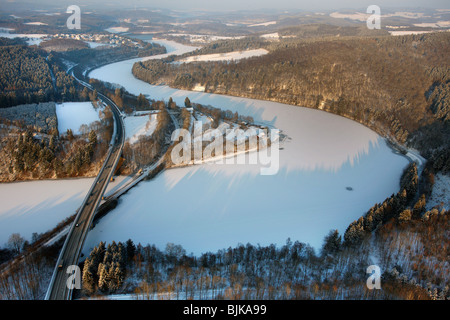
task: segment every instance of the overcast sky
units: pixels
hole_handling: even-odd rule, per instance
[[[44,6],[47,4],[54,6],[68,5],[72,4],[81,6],[90,5],[97,7],[112,8],[135,7],[147,7],[162,8],[174,10],[196,10],[200,9],[221,11],[240,10],[269,9],[278,9],[330,10],[345,8],[355,8],[357,9],[366,8],[370,5],[374,4],[383,8],[402,7],[415,8],[419,7],[432,8],[450,8],[450,0],[344,0],[245,0],[124,0],[21,0],[0,0],[0,3],[5,5],[30,3],[35,6]]]

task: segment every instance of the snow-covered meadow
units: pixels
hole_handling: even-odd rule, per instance
[[[91,102],[67,102],[56,105],[56,111],[58,122],[58,131],[62,134],[66,133],[68,129],[72,130],[73,134],[80,134],[80,127],[84,124],[88,125],[96,121],[100,121],[98,111],[101,109],[96,110]]]
[[[219,40],[240,39],[246,37],[244,36],[219,36],[215,35],[195,34],[175,33],[171,33],[168,35],[178,37],[184,37],[188,39],[191,43],[207,43]]]
[[[27,240],[31,240],[32,232],[44,233],[52,229],[60,222],[66,218],[74,214],[79,207],[90,188],[95,178],[76,178],[70,179],[16,182],[17,183],[0,183],[0,248],[4,247],[9,237],[13,233],[18,233]],[[112,192],[119,186],[128,181],[129,177],[117,177],[114,182],[109,183],[106,193]]]
[[[85,41],[83,42],[87,43],[90,48],[106,47],[110,47],[114,46],[114,45],[107,43],[97,42],[89,41]]]
[[[0,184],[0,203],[2,204],[0,208],[0,247],[3,247],[12,233],[20,233],[26,240],[30,241],[32,232],[43,233],[52,229],[60,222],[74,213],[82,202],[94,179],[92,178],[84,179],[70,179],[54,181],[53,180],[7,183]]]
[[[260,23],[248,25],[248,27],[253,27],[266,26],[273,25],[277,24],[277,21],[270,21],[266,22]]]
[[[126,32],[130,29],[127,27],[122,27],[118,26],[120,27],[111,27],[104,30],[111,33],[121,33]]]
[[[342,234],[348,224],[357,219],[376,203],[382,201],[399,189],[399,178],[408,161],[405,157],[393,153],[384,140],[373,131],[353,121],[317,110],[303,108],[273,102],[172,89],[166,86],[152,86],[133,77],[131,70],[133,63],[141,59],[134,59],[104,66],[90,73],[90,77],[116,83],[136,95],[143,93],[154,99],[168,100],[170,96],[179,105],[183,105],[186,95],[192,101],[253,116],[257,122],[280,129],[288,136],[279,153],[279,170],[277,174],[266,176],[260,175],[260,165],[231,165],[209,164],[167,170],[152,181],[143,182],[122,197],[117,207],[105,217],[88,235],[84,249],[86,253],[101,241],[125,241],[131,237],[135,243],[153,243],[162,248],[169,242],[181,244],[187,251],[197,254],[247,242],[265,244],[272,243],[283,244],[287,238],[307,242],[318,248],[329,229],[338,229]],[[191,48],[178,45],[171,54],[178,54]]]

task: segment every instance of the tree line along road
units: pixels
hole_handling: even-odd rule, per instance
[[[114,116],[116,128],[107,157],[101,169],[83,202],[77,214],[68,234],[57,261],[53,274],[45,299],[48,300],[71,300],[73,289],[67,285],[68,281],[72,278],[72,272],[70,272],[69,266],[77,266],[83,245],[99,204],[110,180],[115,170],[122,152],[125,136],[123,121],[118,107],[108,98],[102,94],[98,93],[99,97],[110,106]],[[92,91],[91,86],[81,81],[75,77],[77,81]]]

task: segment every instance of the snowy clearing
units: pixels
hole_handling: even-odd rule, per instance
[[[403,31],[389,31],[389,32],[392,36],[396,36],[413,35],[421,34],[430,33],[434,31],[407,31],[401,30]]]
[[[56,111],[58,122],[58,130],[60,134],[65,134],[69,128],[72,130],[73,134],[82,134],[79,130],[81,125],[85,124],[88,125],[96,121],[100,120],[98,112],[93,106],[91,102],[67,102],[56,105]]]
[[[83,41],[88,44],[90,48],[95,48],[105,46],[107,46],[110,47],[115,45],[105,43],[89,41]]]
[[[34,25],[39,26],[44,25],[48,25],[48,24],[40,22],[29,22],[27,23],[23,23],[26,25]]]
[[[213,61],[232,61],[232,60],[236,61],[242,59],[256,56],[260,56],[268,53],[267,49],[256,49],[252,50],[242,51],[237,51],[225,53],[211,54],[192,56],[178,61],[181,62],[188,63],[192,62]]]
[[[276,33],[265,34],[261,35],[262,38],[274,40],[279,40],[279,36],[278,32],[274,32]]]

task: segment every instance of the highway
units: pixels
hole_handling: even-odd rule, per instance
[[[123,121],[118,108],[111,100],[99,92],[98,96],[111,107],[115,122],[115,134],[105,161],[100,171],[85,198],[78,212],[67,236],[64,244],[61,250],[45,299],[48,300],[71,300],[73,290],[67,286],[68,279],[71,279],[72,273],[67,273],[67,268],[72,265],[77,265],[85,239],[90,228],[98,206],[106,189],[112,175],[113,175],[122,152],[125,136]],[[76,78],[81,84],[92,90],[92,86]]]

